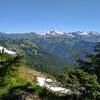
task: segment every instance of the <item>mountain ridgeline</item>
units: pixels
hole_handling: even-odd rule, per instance
[[[84,60],[84,54],[88,52],[91,53],[93,53],[93,49],[98,42],[100,42],[100,34],[96,32],[59,32],[52,29],[51,28],[48,32],[42,33],[38,34],[40,33],[30,32],[32,33],[25,33],[17,34],[19,33],[13,34],[0,33],[0,45],[1,45],[12,50],[16,51],[16,53],[24,57],[25,62],[27,62],[27,64],[33,68],[37,69],[38,70],[42,70],[40,69],[47,71],[46,68],[48,69],[52,69],[52,68],[56,70],[56,69],[59,70],[63,69],[63,68],[68,66],[68,63],[74,65],[75,61],[73,55],[77,54],[80,55]]]

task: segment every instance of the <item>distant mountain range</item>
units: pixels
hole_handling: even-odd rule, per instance
[[[75,32],[62,32],[56,31],[52,29],[49,29],[47,32],[41,33],[42,35],[50,37],[51,36],[65,36],[69,38],[78,39],[89,42],[100,42],[100,33],[98,32],[83,32],[79,31]]]
[[[93,48],[99,41],[100,43],[100,33],[98,32],[79,32],[81,31],[77,32],[62,32],[56,31],[52,29],[51,29],[46,32],[41,34],[43,35],[39,37],[35,40],[33,40],[33,42],[40,46],[40,47],[49,52],[62,58],[67,58],[67,61],[73,61],[74,58],[73,58],[71,54],[74,52],[75,54],[75,52],[82,56],[83,58],[83,55],[87,52],[93,52]]]
[[[56,31],[53,29],[51,29],[46,32],[36,33],[35,32],[27,33],[17,34],[19,33],[13,34],[0,33],[0,45],[3,46],[7,47],[9,50],[9,48],[13,48],[13,49],[18,51],[16,52],[21,52],[20,55],[22,52],[22,51],[28,55],[31,55],[31,59],[32,58],[34,54],[32,54],[33,51],[36,53],[38,51],[42,58],[43,58],[42,54],[43,55],[47,55],[49,56],[46,56],[46,59],[43,59],[46,64],[46,60],[47,59],[52,59],[50,58],[58,59],[58,58],[60,59],[56,61],[58,61],[62,59],[61,65],[63,62],[65,66],[65,59],[67,63],[69,62],[73,63],[72,62],[76,61],[75,60],[73,56],[73,52],[74,54],[76,53],[82,57],[83,59],[86,52],[92,53],[94,48],[96,44],[100,42],[100,33],[98,32],[79,32],[81,31],[75,32],[62,32]],[[34,45],[33,47],[38,47],[38,49],[35,48],[35,51],[34,50],[32,51],[32,45]],[[52,56],[53,57],[49,58],[51,54]],[[27,40],[28,42],[28,43],[26,42]],[[29,42],[30,40],[31,42],[31,43]],[[48,61],[47,62],[48,64]],[[44,57],[45,58],[45,56]]]

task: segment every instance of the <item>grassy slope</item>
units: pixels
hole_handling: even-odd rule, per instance
[[[13,80],[14,82],[12,87],[8,86],[1,88],[0,86],[0,100],[17,100],[18,95],[19,96],[23,97],[21,96],[25,96],[25,100],[27,97],[27,100],[32,99],[30,98],[35,98],[31,100],[66,100],[64,99],[60,99],[64,97],[59,97],[59,96],[49,91],[45,88],[43,88],[37,85],[36,78],[36,77],[43,76],[41,77],[46,77],[46,78],[50,77],[53,78],[47,74],[35,71],[30,68],[24,67],[22,67],[18,70],[17,75],[19,77],[14,77]],[[15,81],[16,79],[16,83]]]
[[[10,84],[4,87],[0,87],[0,96],[7,93],[9,90],[10,89],[13,87],[20,86],[22,86],[28,83],[35,84],[36,84],[36,79],[38,76],[47,77],[48,77],[48,75],[40,72],[35,71],[30,68],[25,67],[21,67],[21,69],[20,67],[17,73],[17,76],[13,78],[13,86],[10,86]]]
[[[36,80],[36,78],[41,76],[42,77],[48,77],[48,75],[44,73],[39,72],[31,69],[31,68],[26,67],[22,67],[21,69],[20,67],[19,73],[20,77],[25,80],[30,81],[34,83]]]

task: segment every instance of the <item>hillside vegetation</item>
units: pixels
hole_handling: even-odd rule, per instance
[[[67,61],[65,59],[59,58],[60,57],[54,55],[47,52],[41,48],[39,47],[31,41],[30,40],[26,40],[22,39],[17,41],[16,39],[16,41],[10,40],[3,38],[5,39],[0,38],[1,39],[0,42],[2,45],[3,46],[16,52],[17,54],[18,55],[24,57],[22,58],[23,60],[26,64],[28,66],[38,71],[47,72],[47,73],[51,71],[48,71],[48,69],[51,70],[53,69],[54,71],[57,70],[58,70],[58,72],[62,70],[67,64]]]

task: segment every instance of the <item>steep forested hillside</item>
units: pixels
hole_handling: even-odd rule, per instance
[[[68,62],[64,59],[58,58],[60,57],[55,56],[52,54],[51,54],[39,47],[30,40],[26,39],[28,40],[24,39],[18,40],[13,40],[5,38],[0,38],[0,44],[5,47],[14,51],[18,54],[16,55],[22,56],[24,61],[26,64],[28,66],[34,69],[39,71],[50,72],[49,70],[54,70],[52,71],[58,70],[58,72],[65,67],[66,67],[67,63]]]

